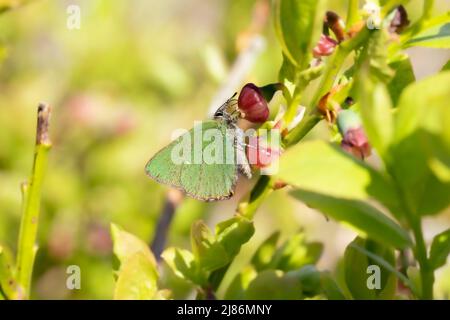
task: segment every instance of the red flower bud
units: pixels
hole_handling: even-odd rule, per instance
[[[244,118],[249,121],[256,123],[260,123],[264,122],[268,119],[269,115],[269,111],[268,104],[260,88],[252,83],[247,83],[242,89],[238,98],[238,106],[240,110],[244,113]]]
[[[278,148],[271,148],[261,137],[257,136],[249,137],[249,143],[247,147],[247,158],[250,164],[258,168],[266,168],[281,155],[281,150]]]
[[[358,158],[363,159],[371,155],[371,148],[366,135],[362,127],[360,118],[356,113],[351,110],[347,109],[339,112],[337,116],[337,122],[339,130],[343,137],[341,144],[341,146],[344,150]]]
[[[337,44],[335,40],[328,36],[322,34],[320,39],[315,47],[314,46],[313,53],[314,57],[317,58],[324,56],[328,56],[332,54]]]
[[[335,35],[338,42],[342,42],[343,41],[345,37],[345,33],[344,28],[345,30],[345,24],[338,14],[332,11],[327,11],[325,17],[325,25],[332,30]]]
[[[396,9],[393,17],[390,24],[389,29],[390,32],[399,34],[411,23],[409,22],[407,13],[405,9],[402,5],[401,5],[396,8]]]
[[[341,143],[342,149],[358,158],[363,159],[371,155],[371,148],[366,136],[361,126],[360,128],[355,129],[351,129],[345,134]]]

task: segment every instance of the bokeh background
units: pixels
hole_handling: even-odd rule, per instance
[[[37,103],[45,101],[53,107],[51,130],[53,146],[43,192],[42,211],[38,237],[40,246],[34,274],[32,298],[49,299],[112,299],[114,282],[109,224],[113,222],[150,243],[165,201],[167,188],[152,181],[144,173],[145,164],[151,156],[169,141],[174,129],[191,127],[194,120],[204,119],[221,97],[238,90],[246,82],[264,84],[276,81],[282,56],[273,31],[268,0],[183,0],[35,0],[14,10],[0,14],[0,242],[15,250],[19,228],[21,208],[20,183],[28,178],[32,163]],[[259,243],[273,231],[280,230],[286,239],[300,228],[304,228],[309,239],[324,242],[325,250],[318,267],[335,270],[345,247],[354,237],[353,233],[290,198],[282,190],[272,194],[256,215],[256,235],[243,248],[226,278],[224,286],[247,261]],[[211,226],[232,216],[240,196],[255,183],[241,179],[236,196],[229,201],[207,204],[188,199],[182,200],[169,231],[168,244],[188,248],[190,224],[197,219],[203,219]],[[450,58],[448,50],[414,49],[410,51],[417,78],[434,73]],[[163,284],[173,289],[175,298],[193,297],[189,285],[176,278],[162,265]],[[427,240],[450,225],[450,211],[425,221]],[[450,295],[450,269],[448,265],[437,272],[436,295],[441,298]],[[81,290],[66,289],[66,267],[73,264],[81,266]],[[81,29],[67,29],[68,5],[78,5],[81,10]],[[407,8],[411,21],[420,14],[421,1],[411,1]],[[329,133],[325,126],[318,126],[307,138],[329,139]],[[329,1],[329,8],[345,15],[345,0]],[[437,1],[437,11],[449,10],[449,0]],[[235,63],[244,57],[245,64]],[[256,43],[257,49],[248,49]]]

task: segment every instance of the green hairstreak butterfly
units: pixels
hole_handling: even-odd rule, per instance
[[[189,196],[204,201],[215,201],[229,199],[233,195],[239,172],[251,179],[251,170],[245,153],[244,142],[244,133],[237,125],[237,121],[242,116],[237,104],[237,100],[232,98],[228,100],[215,112],[213,120],[200,122],[154,155],[147,164],[145,169],[147,174],[158,182],[179,189]]]

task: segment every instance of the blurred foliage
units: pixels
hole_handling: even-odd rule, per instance
[[[238,38],[245,42],[245,32],[251,24],[254,1],[157,1],[137,0],[131,5],[126,1],[81,0],[77,1],[35,1],[21,6],[18,1],[0,1],[0,7],[11,9],[0,15],[0,128],[0,243],[14,250],[19,227],[21,207],[20,184],[28,175],[32,161],[36,104],[43,99],[53,107],[51,133],[54,145],[43,191],[42,212],[38,236],[40,247],[35,266],[32,298],[112,298],[114,282],[112,271],[112,243],[109,233],[109,223],[113,221],[149,243],[153,237],[155,224],[164,202],[165,188],[149,180],[144,173],[144,166],[149,157],[169,140],[173,128],[189,127],[194,119],[204,119],[209,103],[238,53]],[[231,204],[208,205],[186,199],[179,209],[169,236],[169,244],[188,245],[191,222],[214,212],[224,216]],[[276,77],[279,62],[278,49],[270,23],[266,23],[262,30],[271,44],[257,61],[252,77],[255,82],[266,82]],[[80,265],[83,274],[81,290],[68,291],[65,287],[66,267],[72,264]],[[69,30],[66,26],[68,4],[80,5],[81,11],[81,29]],[[181,291],[174,290],[179,297],[186,294],[186,286],[174,279]],[[217,60],[223,64],[222,72],[213,70]]]

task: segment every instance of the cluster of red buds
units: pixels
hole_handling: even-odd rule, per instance
[[[358,21],[355,25],[351,26],[347,32],[345,30],[345,23],[339,16],[339,15],[332,11],[327,11],[324,20],[323,29],[324,31],[315,47],[313,49],[313,54],[314,58],[319,58],[331,55],[334,51],[337,45],[346,39],[354,37],[367,23],[363,21]],[[388,29],[391,34],[400,34],[409,24],[408,16],[404,7],[400,5],[393,11],[391,20]],[[375,9],[379,10],[379,7],[374,4],[375,3],[367,2],[364,10],[373,15]],[[334,35],[334,38],[330,36],[330,29]],[[378,21],[375,25],[379,25],[382,21]]]
[[[323,27],[324,31],[315,47],[313,49],[313,57],[318,58],[331,55],[338,44],[345,39],[345,25],[342,19],[335,13],[331,11],[328,11],[325,16],[324,21],[324,25]],[[329,35],[329,29],[334,33],[335,39]]]
[[[254,123],[262,123],[268,120],[269,116],[269,108],[268,103],[273,97],[276,91],[282,90],[282,84],[277,83],[259,87],[252,83],[247,83],[242,89],[238,98],[238,107],[243,114],[243,118]],[[246,151],[248,159],[254,159],[250,162],[257,168],[266,168],[276,159],[280,156],[282,150],[271,148],[265,140],[266,137],[255,136],[250,138]]]
[[[371,152],[371,148],[366,135],[363,129],[361,121],[357,113],[352,110],[348,109],[354,102],[352,98],[348,97],[343,101],[338,101],[335,99],[335,95],[345,90],[346,84],[339,84],[334,87],[326,94],[321,98],[317,106],[318,112],[323,115],[326,120],[331,124],[336,123],[342,138],[341,146],[344,150],[358,158],[363,159],[369,156]]]

